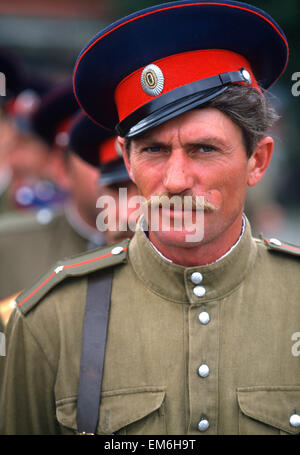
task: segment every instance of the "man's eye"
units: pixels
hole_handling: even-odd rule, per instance
[[[199,145],[198,150],[204,153],[209,153],[215,151],[215,148],[211,146],[207,145]]]
[[[143,150],[146,151],[153,153],[158,152],[159,152],[163,149],[162,148],[158,146],[154,146],[152,147],[148,147]]]

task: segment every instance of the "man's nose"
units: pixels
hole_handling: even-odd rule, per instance
[[[191,164],[188,158],[183,150],[181,150],[176,152],[172,152],[170,156],[166,165],[165,173],[163,183],[166,191],[172,194],[179,194],[192,188],[194,183],[194,177],[192,171]]]

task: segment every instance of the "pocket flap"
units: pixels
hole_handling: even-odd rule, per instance
[[[99,418],[97,430],[97,434],[111,434],[116,432],[122,428],[147,416],[161,408],[165,397],[165,388],[151,387],[142,387],[144,388],[125,389],[102,393]],[[58,420],[62,425],[77,432],[77,425],[76,418],[77,412],[76,408],[77,402],[77,397],[59,400],[56,404],[56,415]]]
[[[300,433],[300,426],[295,427],[290,424],[290,417],[295,414],[300,415],[300,386],[267,387],[259,386],[257,387],[238,388],[237,393],[239,406],[244,415],[284,431],[291,434],[296,434]]]
[[[120,391],[103,393],[100,411],[100,417],[98,429],[101,434],[111,434],[130,424],[135,422],[147,416],[161,408],[163,402],[165,397],[165,390],[148,388],[147,390],[143,389],[125,390]]]

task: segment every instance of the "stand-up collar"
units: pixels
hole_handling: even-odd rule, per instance
[[[161,296],[169,300],[180,303],[200,304],[215,299],[220,298],[231,292],[243,281],[254,262],[256,254],[256,244],[252,237],[250,225],[246,218],[245,232],[236,246],[230,253],[218,261],[208,265],[195,267],[186,267],[170,262],[162,257],[153,247],[151,243],[139,227],[130,244],[129,251],[129,259],[136,274],[144,283],[146,287]]]

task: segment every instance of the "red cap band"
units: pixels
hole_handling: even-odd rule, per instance
[[[163,89],[157,96],[152,96],[146,93],[142,86],[141,78],[144,68],[137,70],[128,76],[119,83],[115,91],[115,101],[117,106],[120,122],[134,111],[155,98],[172,90],[187,84],[203,79],[220,74],[233,71],[237,71],[244,67],[249,72],[252,80],[251,85],[259,89],[258,84],[254,76],[249,62],[243,56],[231,51],[214,49],[212,50],[199,50],[186,52],[172,55],[151,63],[157,65],[162,72],[164,80]]]
[[[114,161],[121,157],[117,154],[116,145],[116,138],[115,136],[108,139],[102,143],[99,147],[99,163],[102,165],[112,161]]]

